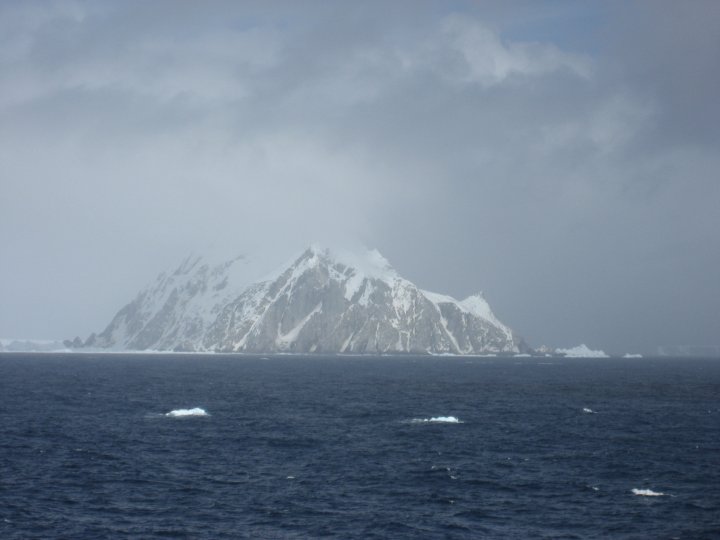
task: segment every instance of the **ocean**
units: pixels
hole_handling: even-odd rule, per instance
[[[0,539],[207,538],[331,538],[558,539],[615,538],[720,539],[720,361],[695,359],[619,359],[248,356],[223,355],[1,354],[0,365]]]

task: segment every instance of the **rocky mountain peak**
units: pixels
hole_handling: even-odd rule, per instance
[[[352,251],[334,250],[312,245],[289,265],[262,279],[250,279],[248,259],[241,257],[211,267],[199,257],[188,257],[173,274],[160,274],[156,283],[139,293],[136,299],[121,309],[105,330],[86,345],[115,348],[270,353],[276,352],[319,353],[393,353],[472,354],[517,352],[524,348],[523,342],[496,318],[480,293],[459,301],[449,296],[422,290],[400,276],[377,250]]]

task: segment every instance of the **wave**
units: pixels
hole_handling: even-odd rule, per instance
[[[185,409],[179,409],[173,410],[165,414],[165,416],[170,417],[176,417],[199,416],[210,416],[203,408],[195,407],[197,408]]]
[[[665,494],[661,492],[656,492],[649,489],[640,489],[634,488],[631,490],[634,495],[641,496],[664,496]]]
[[[585,407],[584,406],[583,411],[584,413],[588,413],[592,414],[596,412],[595,411],[589,408]]]
[[[411,423],[464,423],[454,416],[438,416],[440,417],[422,418],[411,419]]]

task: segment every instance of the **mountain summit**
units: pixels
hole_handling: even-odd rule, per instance
[[[376,249],[362,253],[336,252],[314,246],[308,249],[290,265],[259,281],[247,280],[249,261],[241,257],[216,265],[207,264],[201,257],[188,258],[172,274],[161,274],[153,285],[144,290],[130,303],[121,309],[102,333],[90,336],[84,346],[127,350],[158,350],[269,353],[399,353],[460,354],[517,353],[526,348],[520,339],[494,316],[481,294],[459,301],[451,297],[425,291],[400,276]]]

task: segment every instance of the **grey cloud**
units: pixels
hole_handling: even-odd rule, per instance
[[[706,144],[716,147],[720,138],[720,111],[711,105],[714,96],[720,95],[720,72],[717,68],[720,57],[720,34],[716,31],[720,17],[720,4],[709,0],[699,0],[695,2],[650,1],[644,0],[628,5],[624,3],[615,4],[612,14],[615,24],[608,33],[614,46],[609,47],[612,64],[607,67],[621,82],[655,105],[657,110],[654,138],[656,142],[671,146],[694,144]]]

